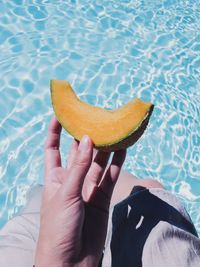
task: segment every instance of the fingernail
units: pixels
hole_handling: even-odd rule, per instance
[[[89,141],[90,143],[89,138],[87,135],[84,135],[81,140],[79,145],[79,149],[82,151],[85,151],[89,149]]]

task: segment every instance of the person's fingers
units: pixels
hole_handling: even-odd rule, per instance
[[[59,149],[60,143],[60,136],[62,127],[54,115],[49,125],[47,138],[45,142],[44,151],[45,149],[45,172],[47,173],[52,169],[56,167],[60,167],[61,165],[61,158]]]
[[[84,182],[84,186],[83,195],[85,200],[87,200],[92,192],[93,188],[98,185],[101,180],[106,167],[110,156],[110,153],[102,151],[98,151],[95,156],[92,163],[90,168],[87,174],[86,178]]]
[[[104,176],[104,177],[100,185],[99,186],[100,189],[108,198],[110,201],[112,194],[113,190],[119,176],[121,168],[124,162],[126,155],[126,150],[118,150],[120,151],[116,151],[113,156],[112,161]]]
[[[93,161],[95,157],[98,152],[99,151],[95,148],[93,148]]]
[[[79,142],[78,141],[74,139],[72,142],[71,149],[70,147],[70,152],[68,157],[66,169],[70,169],[70,166],[71,168],[73,162],[78,149]]]
[[[82,195],[82,188],[85,177],[88,171],[92,161],[93,147],[92,141],[91,140],[88,136],[84,136],[81,140],[79,144],[78,149],[75,156],[72,164],[70,168],[67,172],[67,176],[64,182],[61,191],[62,189],[62,194],[66,201],[67,200],[75,198],[83,196]]]

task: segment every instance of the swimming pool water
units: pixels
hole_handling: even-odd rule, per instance
[[[112,1],[98,0],[93,1],[31,0],[2,0],[0,4],[0,44],[1,48],[0,59],[0,156],[0,228],[25,204],[25,195],[30,186],[43,181],[43,146],[47,131],[47,127],[53,112],[50,99],[49,83],[50,79],[63,79],[69,81],[82,100],[106,108],[116,108],[137,96],[156,105],[148,128],[143,136],[133,147],[129,148],[125,166],[128,171],[141,178],[152,177],[163,183],[165,187],[179,196],[184,202],[199,232],[200,230],[200,93],[200,2],[192,0],[137,0],[133,1],[123,0]],[[63,162],[65,163],[71,138],[64,132],[61,142]]]

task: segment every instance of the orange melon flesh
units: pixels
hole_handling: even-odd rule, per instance
[[[81,140],[82,136],[86,134],[92,139],[95,147],[107,151],[113,151],[127,147],[133,144],[142,134],[147,125],[153,109],[153,105],[136,98],[126,104],[120,108],[115,110],[106,110],[102,108],[88,104],[80,100],[77,96],[68,82],[60,80],[51,80],[51,91],[52,105],[57,118],[65,130],[69,132],[76,140]],[[140,129],[142,129],[142,132],[140,136]]]

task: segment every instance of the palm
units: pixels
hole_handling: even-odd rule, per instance
[[[101,253],[104,244],[107,226],[108,214],[107,209],[109,205],[108,198],[100,191],[94,188],[94,190],[91,190],[92,186],[92,182],[90,182],[88,189],[86,183],[84,184],[83,191],[83,198],[81,198],[77,201],[73,203],[72,209],[65,214],[63,219],[57,227],[61,230],[60,232],[65,234],[66,238],[70,236],[73,241],[70,245],[65,248],[70,258],[74,258],[74,252],[78,249],[74,249],[74,247],[80,247],[80,257],[85,259],[83,261],[88,261],[86,255],[96,255],[98,259],[101,257]],[[49,174],[49,183],[46,183],[45,189],[47,193],[44,195],[49,197],[44,200],[50,204],[48,210],[52,208],[52,206],[55,202],[59,195],[59,190],[63,183],[66,178],[67,173],[67,169],[60,167],[55,167]],[[95,172],[94,162],[88,173]],[[102,207],[102,203],[107,203],[106,209]],[[61,236],[62,242],[68,242],[65,240]],[[87,176],[85,181],[89,181],[89,176]],[[84,230],[83,228],[83,224],[79,223],[84,221]],[[68,223],[70,217],[70,228]],[[50,217],[48,221],[53,221]],[[73,251],[70,256],[69,251]],[[54,212],[53,216],[57,216]],[[96,169],[96,175],[98,172]],[[69,198],[69,206],[70,204],[70,200]],[[63,223],[64,220],[67,223]],[[77,234],[79,231],[80,235]]]
[[[109,198],[106,192],[104,192],[96,186],[101,180],[109,157],[109,153],[101,152],[94,151],[96,155],[93,159],[92,163],[86,176],[85,181],[82,192],[82,198],[78,206],[80,209],[80,205],[84,205],[85,213],[83,214],[85,218],[86,222],[85,227],[85,231],[89,230],[91,231],[93,224],[98,228],[100,234],[100,229],[104,228],[108,216]],[[67,168],[60,167],[56,167],[51,170],[48,176],[48,183],[46,183],[46,191],[48,191],[48,201],[53,198],[57,194],[59,194],[59,190],[66,178],[69,169],[72,164],[74,150],[73,152],[73,148],[69,157],[69,160]],[[90,244],[97,241],[93,239]],[[102,237],[102,234],[98,235]],[[99,227],[96,226],[99,225]]]

